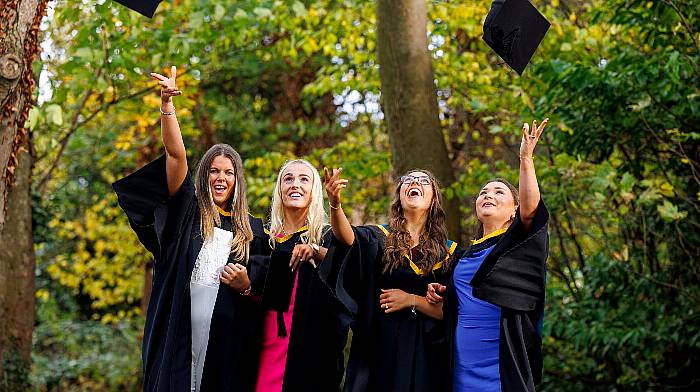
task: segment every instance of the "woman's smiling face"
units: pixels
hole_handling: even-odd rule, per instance
[[[511,191],[507,185],[499,181],[494,181],[486,184],[480,191],[476,201],[476,211],[478,220],[483,223],[489,222],[492,223],[505,223],[509,221],[515,213],[517,207]]]
[[[229,200],[233,195],[236,183],[236,176],[233,162],[225,156],[221,155],[214,158],[209,169],[209,183],[212,196],[215,204],[224,210]]]
[[[401,185],[399,194],[401,205],[404,210],[411,210],[426,211],[430,208],[433,198],[433,181],[426,173],[419,171],[413,171],[400,178]]]
[[[311,202],[311,196],[313,184],[313,173],[311,169],[305,165],[300,163],[295,163],[288,166],[285,170],[280,179],[280,186],[282,203],[285,208],[294,208],[303,209],[308,208]]]

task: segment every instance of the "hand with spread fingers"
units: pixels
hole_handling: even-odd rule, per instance
[[[380,296],[380,306],[384,311],[386,313],[390,313],[409,308],[416,305],[416,299],[413,294],[409,294],[399,289],[382,289]]]
[[[239,292],[243,292],[251,287],[251,283],[247,274],[247,270],[245,266],[238,264],[228,263],[221,272],[220,277],[220,281],[230,287]]]
[[[434,305],[440,303],[444,300],[441,294],[445,292],[447,288],[446,286],[439,283],[428,283],[428,288],[426,296],[426,301],[430,304]]]
[[[177,96],[183,93],[177,88],[176,83],[176,79],[177,71],[175,66],[171,66],[171,74],[169,78],[163,75],[153,72],[151,74],[152,77],[157,80],[161,88],[161,99],[163,103],[167,103],[172,101],[172,97]]]
[[[534,150],[545,127],[549,123],[549,118],[545,118],[539,126],[537,124],[537,120],[532,121],[532,129],[530,129],[530,125],[528,123],[524,123],[522,130],[522,138],[520,148],[520,155],[521,159],[532,159],[534,152]]]
[[[331,176],[328,168],[324,168],[324,177],[325,187],[330,204],[332,208],[339,208],[341,203],[341,192],[343,188],[347,187],[348,180],[340,178],[340,174],[342,173],[342,168],[334,168]]]
[[[291,256],[289,265],[293,271],[297,270],[301,265],[302,263],[312,261],[317,254],[313,248],[310,244],[297,244],[294,248]]]

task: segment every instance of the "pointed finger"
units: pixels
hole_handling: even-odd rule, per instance
[[[154,78],[160,80],[167,80],[168,78],[160,74],[153,72],[151,72],[150,75]]]
[[[171,79],[175,80],[177,75],[176,66],[171,66],[171,72],[170,70],[171,75]]]
[[[329,173],[329,171],[327,167],[324,167],[324,181],[327,185],[328,184],[331,177]]]

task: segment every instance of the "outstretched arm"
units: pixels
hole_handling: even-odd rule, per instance
[[[540,199],[540,192],[536,176],[533,157],[535,147],[549,119],[545,118],[541,124],[537,127],[537,120],[533,121],[531,131],[528,123],[524,124],[522,130],[522,139],[520,149],[520,174],[519,178],[520,218],[526,230],[530,230]]]
[[[171,74],[169,78],[163,75],[156,73],[151,73],[152,77],[157,80],[161,88],[161,132],[166,154],[166,170],[168,189],[170,196],[174,195],[180,188],[186,176],[188,168],[186,157],[186,151],[178,121],[175,114],[175,110],[172,98],[182,94],[176,85],[176,66],[171,66]]]
[[[347,186],[348,180],[341,179],[340,174],[343,168],[333,169],[333,176],[330,175],[328,168],[324,168],[325,187],[329,199],[330,207],[330,216],[331,228],[335,237],[344,244],[349,246],[354,242],[355,236],[351,226],[341,206],[341,190]]]

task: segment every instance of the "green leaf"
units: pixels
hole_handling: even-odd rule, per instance
[[[272,12],[270,9],[259,7],[258,7],[254,9],[254,13],[261,19],[268,18],[272,18]]]
[[[299,1],[295,1],[292,5],[292,9],[297,16],[300,17],[305,17],[308,13],[308,12],[304,5]]]
[[[51,124],[54,124],[59,126],[63,124],[62,109],[59,105],[55,104],[51,104],[45,109],[47,122]]]
[[[663,219],[668,222],[678,221],[686,217],[688,212],[684,211],[679,211],[678,207],[667,200],[665,200],[662,205],[657,206],[657,210],[662,218]]]
[[[226,11],[224,7],[220,4],[217,3],[215,7],[214,16],[215,17],[213,17],[215,21],[220,21],[225,15]]]
[[[247,18],[248,16],[246,12],[242,9],[239,8],[234,15],[234,20],[238,20]]]
[[[94,58],[93,55],[94,52],[92,48],[86,47],[80,47],[82,48],[78,48],[75,52],[75,56],[76,56],[87,62],[91,61]]]
[[[193,29],[197,29],[201,27],[203,25],[204,21],[204,13],[202,12],[194,12],[196,13],[192,13],[189,17],[190,21],[189,23],[189,27]]]
[[[40,110],[36,107],[32,107],[29,112],[28,115],[27,121],[26,121],[24,126],[32,131],[34,128],[38,123],[41,118],[41,114]]]

